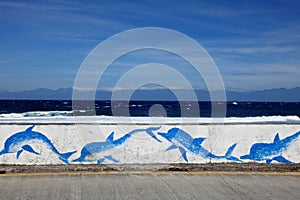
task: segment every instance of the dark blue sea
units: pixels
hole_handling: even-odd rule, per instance
[[[186,111],[184,117],[211,117],[211,112],[212,102],[184,102],[160,101],[135,101],[125,102],[121,101],[112,103],[109,101],[96,101],[93,107],[89,106],[92,104],[83,101],[76,104],[77,107],[72,108],[72,101],[44,100],[0,100],[0,114],[22,113],[26,116],[39,116],[39,112],[54,111],[49,114],[53,116],[57,115],[57,111],[74,111],[72,112],[66,112],[65,115],[73,115],[74,113],[78,115],[93,115],[96,110],[96,115],[111,116],[116,116],[117,113],[112,114],[112,104],[118,110],[127,110],[130,116],[140,116],[144,117],[149,116],[155,116],[155,113],[151,115],[150,111],[153,105],[159,105],[166,111],[164,116],[171,117],[181,117],[183,109]],[[227,102],[227,108],[226,117],[248,117],[271,116],[288,116],[295,115],[300,117],[300,103],[294,102],[288,103],[290,102]],[[193,109],[195,104],[198,104],[200,111],[200,115]],[[120,111],[117,115],[124,116]]]

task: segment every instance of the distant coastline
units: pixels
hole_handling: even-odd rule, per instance
[[[282,88],[262,90],[244,91],[234,91],[228,90],[226,91],[227,101],[233,101],[256,102],[300,102],[300,87],[297,87],[289,89]],[[68,100],[72,100],[72,96],[73,88],[62,88],[54,90],[44,88],[40,88],[40,89],[24,91],[0,91],[0,99],[3,100]],[[189,95],[184,95],[191,91],[185,90],[180,90],[157,89],[153,90],[138,90],[134,92],[130,100],[137,101],[178,101],[174,93],[183,94],[181,95],[189,97]],[[104,90],[97,90],[95,96],[95,100],[111,100],[112,92]],[[210,96],[208,91],[204,90],[193,90],[198,98],[198,101],[210,101]],[[120,96],[125,96],[124,94],[129,92],[126,90],[115,91]],[[86,92],[80,92],[84,98]],[[188,101],[191,99],[181,99],[181,101]],[[119,100],[128,100],[126,99],[116,99]]]

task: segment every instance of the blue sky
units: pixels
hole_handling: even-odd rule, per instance
[[[300,86],[300,1],[282,1],[273,0],[259,1],[166,1],[162,2],[150,1],[65,1],[61,0],[45,1],[9,1],[1,0],[0,5],[0,90],[29,90],[43,87],[53,89],[59,88],[72,87],[78,69],[89,52],[102,41],[117,33],[130,29],[142,27],[162,27],[176,30],[185,34],[199,42],[207,51],[216,63],[222,76],[226,88],[233,90],[252,90],[284,87],[291,88]],[[178,60],[171,54],[165,52],[145,51],[122,57],[109,70],[103,80],[103,87],[111,89],[123,73],[135,65],[150,62],[158,62],[163,63],[173,60],[169,65],[178,64],[175,68],[187,77],[195,88],[205,88],[205,84],[201,81],[201,77],[194,77],[190,66]]]

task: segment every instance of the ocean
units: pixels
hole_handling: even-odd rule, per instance
[[[0,100],[0,118],[16,116],[23,117],[56,116],[71,116],[74,114],[87,116],[95,114],[101,116],[123,116],[122,112],[112,113],[112,103],[109,101],[95,101],[95,108],[90,107],[88,103],[83,101],[76,105],[79,107],[72,108],[72,101],[60,100]],[[164,117],[182,117],[182,111],[186,111],[184,117],[211,117],[211,112],[212,102],[188,102],[158,101],[130,101],[129,103],[124,101],[119,101],[117,102],[113,102],[114,109],[119,110],[127,110],[131,117],[141,117],[156,116],[155,112],[150,113],[153,106],[161,105],[164,109],[165,114]],[[227,108],[226,117],[250,117],[273,116],[296,116],[300,117],[300,103],[296,102],[227,102]],[[192,109],[196,103],[198,104],[200,109],[200,115]],[[161,110],[157,109],[157,116],[159,116]]]

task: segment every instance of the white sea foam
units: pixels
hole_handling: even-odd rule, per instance
[[[0,119],[3,118],[16,118],[33,117],[46,117],[63,116],[69,116],[73,115],[73,111],[38,111],[34,112],[30,112],[20,113],[0,114]]]
[[[23,113],[12,113],[8,114],[0,114],[0,118],[20,118],[24,117]]]
[[[30,124],[49,124],[53,123],[58,124],[79,123],[90,124],[96,123],[105,124],[172,124],[176,125],[181,124],[244,124],[255,124],[259,123],[263,124],[282,123],[287,124],[291,123],[296,124],[300,124],[300,118],[297,116],[273,116],[251,117],[239,117],[217,118],[198,118],[158,117],[126,117],[104,116],[72,116],[72,111],[56,111],[54,112],[33,112],[17,114],[18,113],[4,114],[0,114],[0,124],[23,124],[21,123]]]

